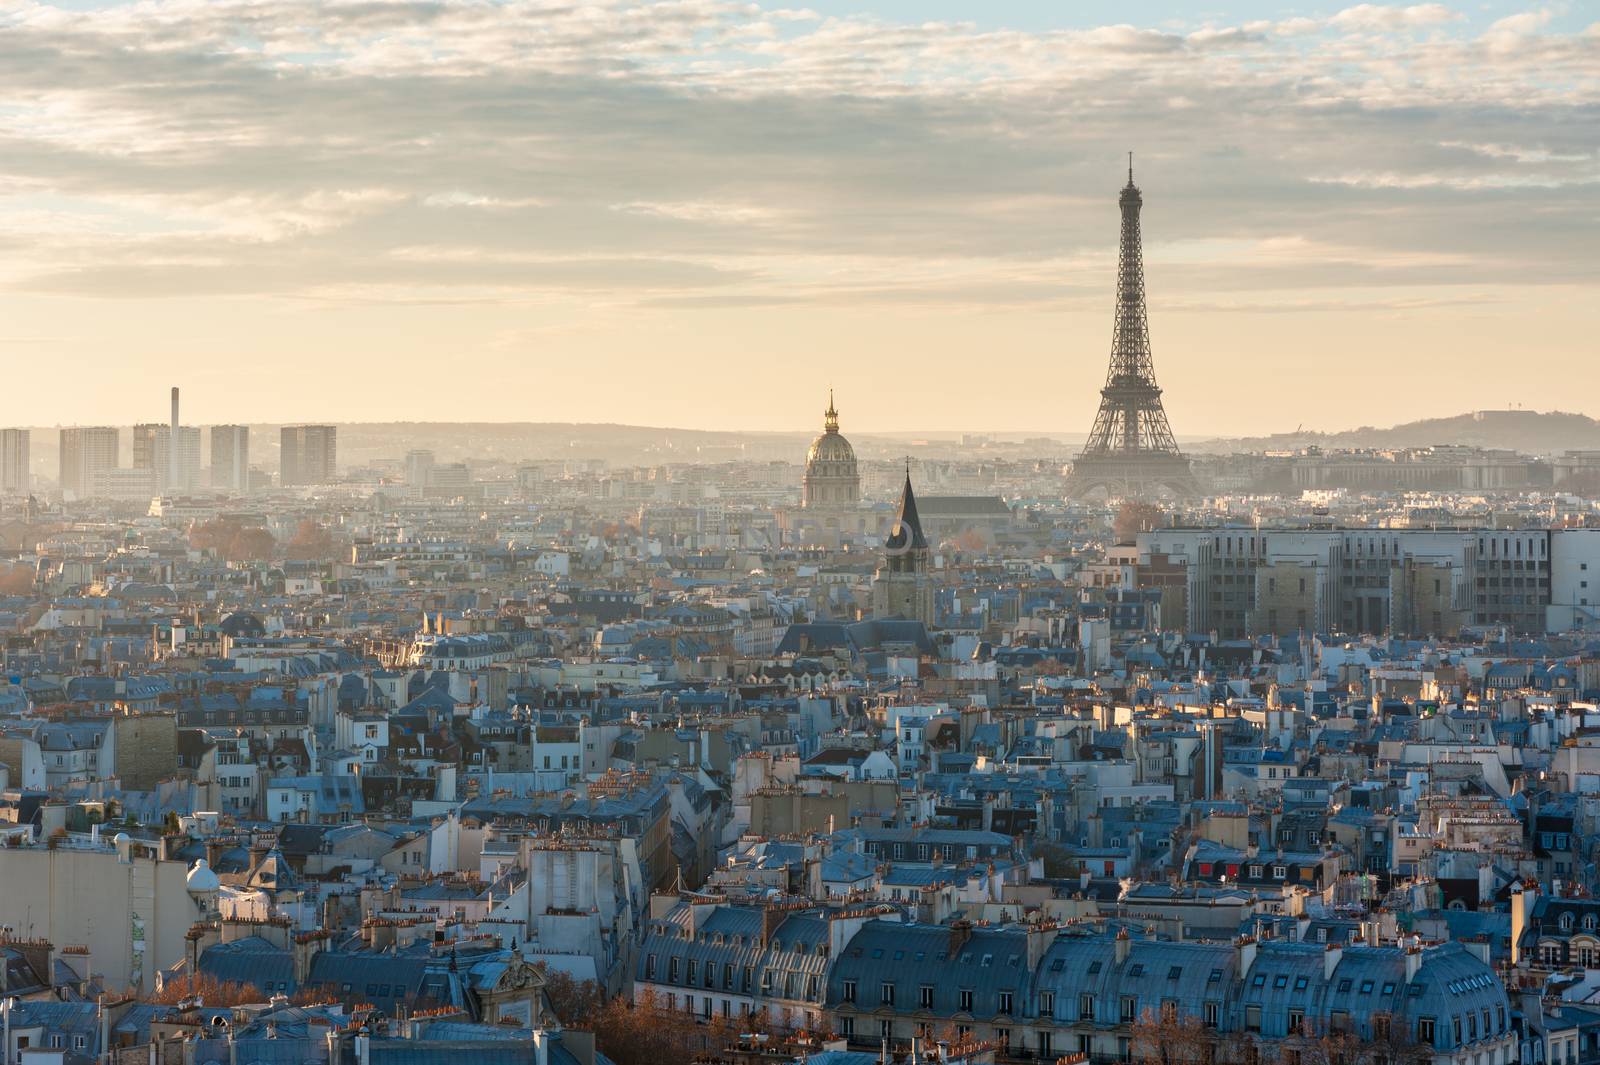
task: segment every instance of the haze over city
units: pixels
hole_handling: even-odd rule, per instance
[[[863,430],[1085,430],[1104,371],[1116,251],[1114,202],[1130,149],[1146,196],[1145,237],[1155,357],[1175,427],[1187,437],[1390,424],[1495,405],[1600,412],[1572,377],[1590,373],[1598,325],[1595,110],[1600,89],[1600,26],[1587,4],[1231,5],[996,4],[835,2],[803,8],[693,0],[656,4],[45,3],[5,0],[0,18],[0,352],[7,362],[6,421],[45,424],[135,420],[128,397],[178,380],[202,421],[592,420],[719,429],[806,428],[831,383]]]
[[[0,1065],[1600,1065],[1600,255],[1600,11],[1591,3],[1403,3],[823,0],[804,8],[738,0],[0,0]]]

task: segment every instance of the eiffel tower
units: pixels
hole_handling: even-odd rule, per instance
[[[1066,488],[1067,498],[1082,498],[1097,489],[1125,498],[1153,495],[1163,489],[1182,498],[1201,495],[1188,460],[1177,447],[1161,401],[1161,390],[1155,381],[1146,314],[1140,230],[1141,191],[1133,183],[1132,156],[1130,152],[1127,184],[1120,192],[1121,228],[1115,327],[1109,371],[1096,420],[1084,449],[1072,466]]]

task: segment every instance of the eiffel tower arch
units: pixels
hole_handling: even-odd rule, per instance
[[[1142,497],[1166,492],[1185,498],[1202,495],[1187,458],[1180,452],[1167,420],[1153,368],[1145,299],[1140,226],[1141,192],[1134,184],[1130,154],[1128,182],[1120,193],[1121,227],[1113,349],[1099,410],[1085,447],[1073,464],[1066,487],[1068,499],[1080,499],[1101,488],[1109,496]]]

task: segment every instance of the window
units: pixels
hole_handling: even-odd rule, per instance
[[[1344,978],[1339,981],[1336,988],[1337,992],[1341,994],[1348,993],[1351,989],[1353,985],[1353,981],[1349,978]]]
[[[1367,995],[1372,993],[1374,986],[1374,981],[1370,980],[1363,980],[1360,986],[1360,994]]]
[[[1416,1039],[1421,1044],[1429,1046],[1433,1045],[1435,1040],[1435,1019],[1431,1017],[1423,1017],[1418,1019],[1416,1029]]]
[[[1218,1003],[1212,1002],[1205,1002],[1203,1009],[1204,1026],[1208,1028],[1217,1028],[1219,1024],[1219,1016],[1220,1012]]]
[[[842,985],[842,990],[841,997],[843,1002],[852,1003],[856,1002],[857,988],[857,983],[853,980],[845,980]]]
[[[1168,980],[1175,981],[1181,978],[1182,970],[1181,966],[1173,966],[1169,969]]]
[[[1287,1012],[1287,1031],[1292,1034],[1297,1034],[1301,1033],[1304,1026],[1304,1010],[1292,1009]]]
[[[894,984],[891,982],[882,982],[880,990],[880,1003],[886,1005],[894,1005]]]
[[[1042,992],[1039,997],[1039,1004],[1038,1008],[1041,1016],[1046,1017],[1052,1016],[1054,1012],[1054,992]]]
[[[1308,978],[1305,976],[1298,976],[1294,982],[1294,991],[1304,991],[1308,985]]]
[[[1286,878],[1287,874],[1286,866],[1282,865],[1273,865],[1272,878],[1281,880]]]
[[[1123,1023],[1133,1023],[1137,1016],[1137,1000],[1135,996],[1122,996],[1120,1003],[1120,1018]]]
[[[919,992],[919,1006],[923,1009],[932,1009],[934,1005],[934,995],[935,989],[934,985],[921,985]]]
[[[961,989],[959,993],[959,1009],[966,1012],[971,1012],[973,1008],[973,998],[974,992],[970,989]]]
[[[692,984],[696,983],[697,973],[697,961],[690,958],[687,962],[687,983]]]
[[[675,983],[679,981],[679,969],[680,959],[676,957],[672,957],[669,961],[669,981]]]
[[[1258,1005],[1247,1005],[1245,1012],[1245,1026],[1247,1031],[1256,1032],[1260,1032],[1261,1028],[1261,1007]]]
[[[1090,993],[1084,993],[1080,995],[1079,1012],[1079,1020],[1093,1020],[1095,1012],[1095,996]]]
[[[1008,1015],[1013,1012],[1013,992],[1001,992],[999,995],[999,1013]]]
[[[1129,976],[1134,978],[1141,977],[1144,973],[1144,965],[1137,963],[1132,965],[1129,971]]]
[[[1288,983],[1288,978],[1287,974],[1277,974],[1273,980],[1273,988],[1280,989],[1287,987]]]

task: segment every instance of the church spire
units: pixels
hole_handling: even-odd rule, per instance
[[[911,481],[908,461],[906,475],[897,515],[885,544],[887,551],[892,557],[927,551],[929,546],[920,524],[915,495]]]

